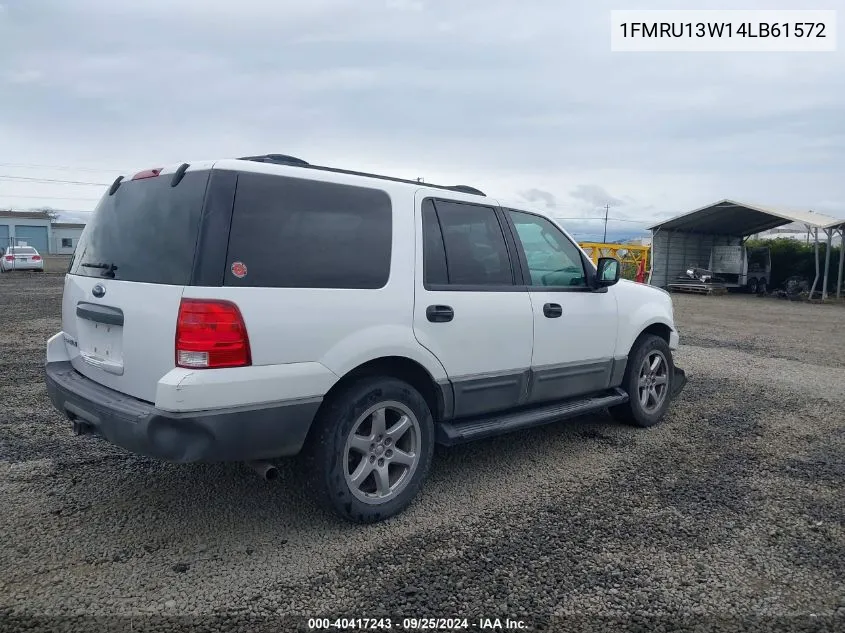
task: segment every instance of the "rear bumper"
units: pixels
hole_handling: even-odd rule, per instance
[[[43,260],[42,262],[22,263],[9,263],[3,266],[4,270],[8,272],[19,271],[43,271],[44,267]]]
[[[133,453],[173,462],[218,461],[247,461],[293,455],[301,450],[313,419],[321,402],[320,398],[290,401],[258,407],[176,413],[159,410],[153,405],[100,385],[77,372],[67,360],[46,363],[46,383],[49,396],[55,407],[73,423],[76,433],[97,435]]]

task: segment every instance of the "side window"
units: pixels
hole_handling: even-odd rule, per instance
[[[494,209],[491,207],[437,200],[432,205],[435,211],[433,215],[429,212],[430,217],[436,216],[439,231],[432,229],[423,233],[431,242],[431,249],[426,245],[425,254],[436,253],[437,246],[435,237],[438,231],[441,235],[447,268],[446,274],[449,285],[513,285],[512,271],[503,233]],[[426,274],[439,275],[437,269],[426,266]],[[424,207],[424,222],[426,212]],[[428,283],[438,283],[432,280]]]
[[[425,199],[422,204],[423,239],[424,277],[424,284],[444,285],[449,283],[447,271],[446,258],[442,234],[432,199]]]
[[[228,247],[225,285],[291,288],[327,288],[374,289],[383,287],[389,278],[392,240],[392,213],[390,197],[381,190],[264,174],[239,173]]]
[[[526,256],[532,286],[561,287],[585,287],[587,283],[583,262],[578,249],[553,223],[542,217],[518,211],[510,210],[508,212],[515,226],[518,237]]]

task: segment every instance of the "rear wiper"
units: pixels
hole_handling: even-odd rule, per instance
[[[113,278],[115,275],[114,271],[115,271],[119,268],[111,263],[84,263],[80,265],[83,267],[104,269],[102,275],[103,276],[110,276]]]
[[[110,270],[117,270],[117,268],[114,264],[108,263],[84,263],[80,266],[91,268],[98,268]]]

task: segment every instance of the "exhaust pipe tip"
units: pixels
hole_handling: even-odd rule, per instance
[[[266,481],[272,481],[278,478],[278,469],[271,463],[263,461],[246,462],[256,473],[261,478]]]

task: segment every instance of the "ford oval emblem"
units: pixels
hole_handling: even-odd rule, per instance
[[[106,291],[104,285],[97,283],[92,289],[92,293],[94,297],[100,298],[104,296]]]

